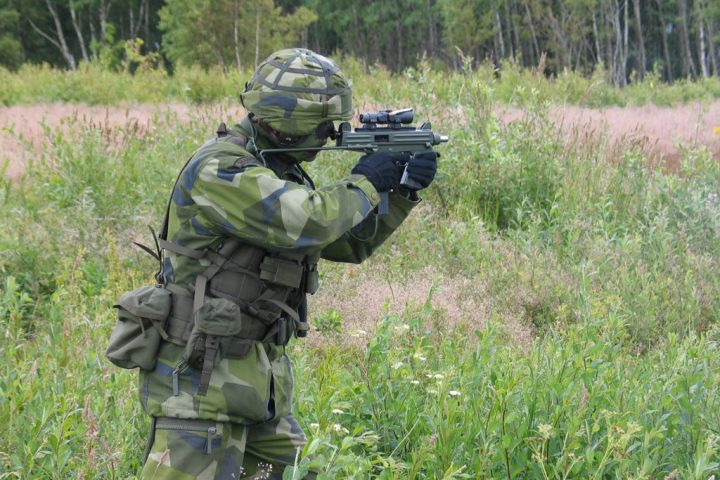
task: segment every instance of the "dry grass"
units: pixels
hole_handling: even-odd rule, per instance
[[[218,122],[230,115],[233,118],[240,118],[245,111],[239,106],[230,109],[223,105],[194,105],[175,103],[161,105],[147,104],[131,104],[112,106],[93,106],[78,104],[52,103],[54,104],[22,105],[0,108],[0,162],[9,161],[8,174],[13,180],[20,176],[34,151],[39,151],[48,140],[46,132],[63,131],[82,125],[91,128],[99,128],[109,136],[114,128],[131,126],[134,131],[146,132],[165,127],[157,122],[166,112],[181,118],[202,117],[218,118]]]
[[[421,308],[428,302],[441,316],[443,329],[450,331],[459,326],[467,327],[472,330],[483,329],[496,318],[502,318],[505,324],[501,327],[512,343],[522,350],[528,350],[534,338],[533,329],[522,321],[522,313],[519,309],[513,312],[495,302],[487,283],[460,276],[451,277],[428,266],[403,282],[393,282],[381,264],[371,261],[366,264],[343,266],[341,271],[333,276],[339,280],[326,280],[316,295],[310,297],[309,304],[311,318],[331,309],[336,310],[342,318],[344,335],[340,341],[363,347],[367,339],[372,337],[378,323],[387,315],[398,315]],[[307,338],[312,343],[321,343],[328,340],[326,335],[315,332]]]
[[[672,169],[676,167],[680,158],[680,148],[705,145],[720,159],[720,135],[713,130],[720,125],[720,101],[709,104],[690,104],[677,107],[657,107],[652,105],[625,108],[617,107],[595,109],[572,106],[556,107],[551,108],[551,116],[558,124],[562,132],[568,135],[587,134],[594,135],[607,134],[612,143],[618,143],[629,139],[646,144],[657,161]],[[9,160],[9,177],[16,178],[22,173],[30,154],[30,146],[37,147],[46,141],[45,128],[52,130],[78,124],[69,120],[76,119],[82,124],[93,125],[108,129],[133,123],[143,130],[150,130],[164,126],[153,123],[160,113],[169,112],[178,117],[187,118],[199,113],[212,119],[240,118],[244,113],[240,105],[229,108],[225,105],[200,106],[176,103],[162,105],[132,104],[113,106],[91,106],[79,104],[47,104],[4,107],[0,111],[0,161]],[[516,120],[523,115],[523,111],[515,109],[505,109],[497,112],[500,118],[507,122]],[[358,107],[363,111],[378,107],[366,102]],[[452,119],[462,125],[462,114],[452,114]]]

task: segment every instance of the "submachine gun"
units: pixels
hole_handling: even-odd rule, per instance
[[[377,112],[363,113],[358,117],[363,126],[353,129],[349,122],[342,122],[337,130],[332,132],[330,136],[335,142],[335,146],[321,147],[266,149],[259,152],[261,157],[267,153],[299,151],[347,150],[369,153],[382,151],[415,153],[432,150],[433,146],[448,142],[448,135],[441,135],[433,132],[430,122],[425,122],[418,128],[408,125],[413,122],[414,112],[412,108],[395,110],[384,110]],[[414,190],[420,189],[420,186],[407,177],[407,164],[405,169],[401,178],[400,184]]]

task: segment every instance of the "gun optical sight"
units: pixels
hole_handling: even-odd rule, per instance
[[[377,112],[362,113],[359,117],[361,123],[373,125],[378,124],[392,124],[396,125],[403,124],[409,124],[413,122],[414,114],[412,107],[407,109],[393,110],[384,110]]]

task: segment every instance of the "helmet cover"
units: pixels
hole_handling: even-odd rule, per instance
[[[252,79],[241,94],[241,100],[244,107],[279,132],[295,135],[307,135],[313,133],[320,123],[328,121],[343,121],[350,120],[353,114],[352,107],[351,83],[332,60],[307,49],[295,48],[280,50],[270,55],[257,69]]]

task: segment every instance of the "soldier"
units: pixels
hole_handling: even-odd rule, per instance
[[[314,159],[316,151],[259,155],[260,149],[323,146],[334,131],[334,122],[352,118],[350,82],[330,59],[305,49],[285,49],[272,54],[260,66],[240,97],[249,115],[229,130],[222,123],[215,137],[197,149],[181,172],[172,193],[159,243],[165,253],[159,278],[173,292],[172,309],[154,370],[140,370],[139,387],[142,405],[153,421],[142,479],[192,479],[281,478],[286,466],[295,464],[307,439],[291,412],[293,377],[285,346],[292,336],[305,336],[307,329],[306,294],[313,294],[318,286],[317,260],[359,263],[368,257],[403,221],[419,200],[416,192],[400,188],[401,162],[409,162],[408,173],[420,186],[427,187],[435,176],[436,154],[430,151],[410,157],[399,153],[375,153],[362,156],[347,178],[318,190],[300,164]],[[389,213],[377,214],[380,192],[389,192]]]

